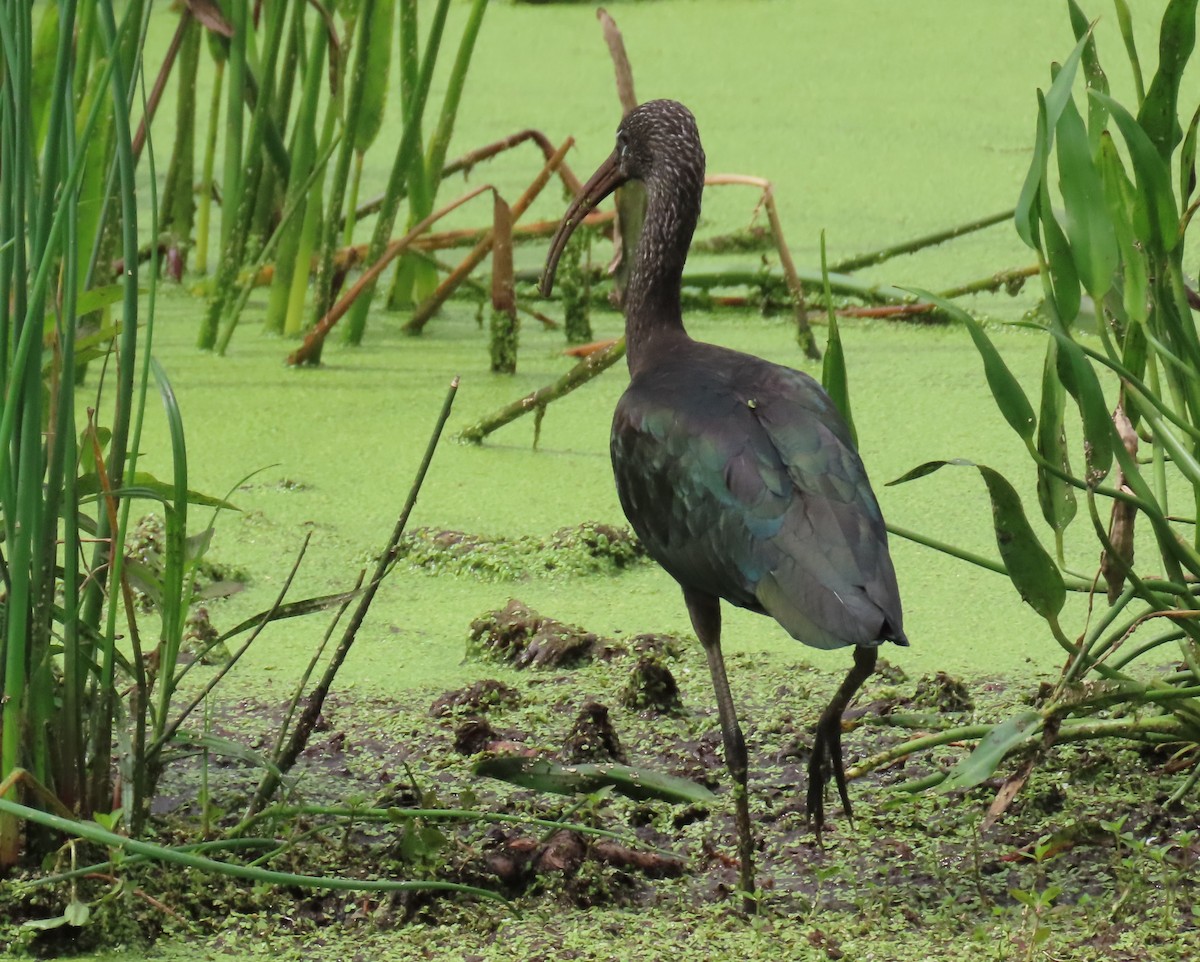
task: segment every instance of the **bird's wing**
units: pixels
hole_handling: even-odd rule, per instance
[[[741,355],[732,355],[721,368],[726,375],[715,381],[668,377],[667,383],[632,385],[613,418],[612,452],[617,485],[626,514],[653,557],[684,586],[725,598],[735,604],[771,614],[796,638],[817,648],[871,643],[888,636],[902,641],[899,604],[882,518],[844,423],[821,388],[804,374]]]
[[[770,540],[777,553],[774,566],[756,585],[756,594],[765,608],[795,636],[819,647],[875,643],[889,639],[905,644],[898,591],[882,515],[845,422],[824,390],[808,375],[773,365],[761,401],[754,407],[755,418],[777,454],[794,487],[777,534]]]

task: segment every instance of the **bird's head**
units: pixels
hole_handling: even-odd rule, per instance
[[[548,296],[551,290],[558,261],[572,233],[599,203],[621,185],[631,180],[640,180],[650,185],[660,179],[670,182],[674,189],[693,195],[697,203],[703,186],[705,161],[694,116],[684,105],[672,100],[653,100],[640,105],[624,117],[617,130],[615,149],[589,179],[568,209],[552,241],[541,285],[542,296]]]

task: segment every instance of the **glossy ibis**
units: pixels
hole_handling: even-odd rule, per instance
[[[845,421],[821,386],[807,374],[746,354],[690,339],[683,326],[680,297],[682,271],[700,209],[706,161],[692,113],[678,102],[657,99],[635,108],[619,124],[615,149],[572,202],[551,244],[541,290],[548,295],[563,247],[587,213],[623,182],[642,180],[647,198],[645,221],[624,299],[630,383],[615,409],[610,446],[618,495],[629,521],[653,558],[680,584],[695,631],[706,652],[717,701],[727,763],[733,781],[742,886],[749,910],[754,889],[753,842],[747,795],[747,755],[728,684],[720,643],[720,600],[772,617],[799,641],[822,650],[854,645],[854,665],[818,721],[808,773],[807,810],[819,833],[823,824],[825,783],[833,776],[848,818],[851,813],[841,754],[842,713],[875,666],[878,646],[886,640],[906,645],[899,596],[882,515]]]

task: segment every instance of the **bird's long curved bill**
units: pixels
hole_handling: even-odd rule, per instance
[[[618,154],[615,150],[596,171],[583,187],[566,212],[560,225],[552,240],[544,273],[541,280],[540,289],[542,296],[549,296],[552,289],[557,265],[568,241],[575,230],[598,204],[624,182],[620,167]]]

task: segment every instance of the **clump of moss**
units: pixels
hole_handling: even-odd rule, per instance
[[[682,711],[683,706],[678,684],[667,664],[667,660],[678,660],[682,653],[684,641],[673,635],[643,634],[633,638],[632,647],[639,657],[620,696],[621,705],[629,709],[639,711],[648,711],[660,714],[676,714]]]
[[[515,668],[575,666],[597,658],[608,659],[623,650],[613,642],[581,628],[543,616],[516,599],[510,599],[505,608],[489,612],[472,622],[468,642],[468,654],[512,662]]]
[[[564,761],[574,764],[616,761],[625,765],[629,761],[623,749],[618,735],[611,721],[608,708],[600,702],[588,699],[583,706],[565,740],[561,755]]]
[[[911,702],[914,706],[934,708],[943,713],[965,712],[974,710],[974,702],[962,681],[940,671],[934,675],[922,677],[917,683],[915,692]]]
[[[448,691],[439,696],[431,705],[430,714],[436,717],[444,717],[456,713],[481,714],[493,708],[514,707],[520,704],[521,696],[518,690],[496,679],[483,679],[465,688]]]
[[[397,557],[407,562],[411,568],[429,573],[467,576],[492,581],[525,580],[537,577],[568,577],[610,573],[630,567],[646,557],[645,550],[630,530],[593,522],[560,529],[548,537],[490,538],[461,531],[421,528],[403,536],[397,548]]]

